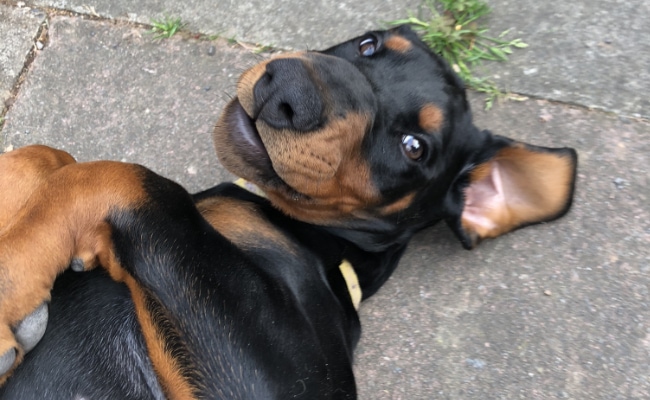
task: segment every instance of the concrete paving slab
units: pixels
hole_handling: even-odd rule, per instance
[[[108,159],[142,163],[194,190],[208,187],[228,176],[217,163],[211,143],[211,133],[220,111],[232,92],[238,75],[259,57],[248,52],[231,48],[224,42],[172,40],[155,41],[143,30],[101,22],[86,21],[78,18],[54,17],[50,23],[50,42],[33,63],[29,76],[7,118],[3,134],[6,145],[18,147],[31,143],[49,144],[66,150],[79,160]]]
[[[484,113],[478,100],[474,99],[479,125],[501,134],[540,145],[577,147],[581,157],[579,184],[574,210],[559,222],[530,228],[484,244],[473,252],[464,251],[444,226],[429,230],[416,239],[395,275],[379,293],[362,306],[363,336],[356,363],[361,399],[611,398],[638,399],[650,397],[650,302],[650,209],[650,186],[648,170],[650,150],[650,126],[643,122],[541,101],[511,102]],[[155,43],[139,29],[107,22],[87,21],[77,18],[54,17],[50,24],[50,42],[33,63],[0,136],[15,147],[38,142],[64,148],[81,160],[116,159],[142,163],[196,191],[230,177],[217,165],[210,138],[212,127],[240,72],[260,58],[223,42],[174,39]]]
[[[232,37],[248,42],[270,45],[285,49],[318,49],[335,44],[371,29],[377,29],[380,23],[405,17],[407,9],[417,9],[422,0],[341,1],[319,0],[307,2],[297,0],[289,1],[268,1],[260,0],[238,1],[190,0],[182,2],[171,0],[143,1],[134,2],[126,0],[35,0],[33,4],[66,9],[86,14],[95,14],[106,18],[125,19],[149,24],[153,18],[159,18],[164,15],[181,17],[189,30],[210,34],[219,34],[225,37]]]
[[[545,102],[529,101],[478,113],[478,125],[504,135],[544,146],[571,146],[577,148],[580,158],[578,187],[573,210],[564,218],[552,223],[531,227],[482,244],[472,252],[464,251],[446,227],[437,227],[416,238],[395,274],[376,296],[362,305],[363,332],[356,367],[362,399],[650,399],[650,225],[650,125]]]
[[[568,2],[561,0],[538,1],[534,0],[488,0],[494,13],[485,21],[493,37],[510,28],[512,38],[520,37],[531,46],[527,50],[516,52],[506,64],[491,64],[482,70],[485,75],[494,76],[501,87],[518,93],[608,110],[629,115],[650,116],[650,68],[650,31],[646,28],[650,16],[650,3],[645,0],[583,0]],[[334,44],[370,29],[376,29],[384,22],[407,17],[409,11],[418,11],[422,0],[389,0],[337,1],[319,0],[308,4],[300,0],[276,1],[261,0],[216,2],[211,0],[192,0],[180,3],[172,0],[145,1],[81,0],[36,0],[33,4],[63,8],[83,13],[147,23],[164,14],[180,16],[190,30],[235,37],[240,40],[275,46],[280,48],[317,49]]]
[[[538,1],[534,0],[488,0],[495,12],[487,21],[493,35],[511,28],[510,37],[515,38],[520,37],[531,46],[527,49],[515,52],[505,64],[491,64],[484,70],[491,75],[497,75],[496,81],[500,86],[516,92],[564,102],[579,104],[624,114],[650,117],[650,32],[646,21],[650,20],[650,2],[643,0],[586,0],[568,2],[561,0]]]
[[[27,55],[34,45],[33,39],[35,38],[40,26],[45,19],[45,13],[39,10],[24,8],[10,7],[6,5],[0,4],[0,49],[0,114],[4,111],[5,103],[10,97],[12,89],[25,63]]]

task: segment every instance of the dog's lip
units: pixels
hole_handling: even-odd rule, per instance
[[[233,140],[233,144],[240,152],[240,154],[244,154],[248,162],[252,161],[257,164],[261,161],[266,161],[265,169],[272,168],[270,157],[262,141],[253,119],[248,115],[238,99],[234,99],[230,106],[231,110],[230,114],[231,136]]]
[[[251,179],[254,183],[260,185],[262,190],[269,189],[273,189],[281,193],[286,197],[295,200],[307,200],[309,197],[297,191],[283,180],[275,171],[269,154],[261,138],[254,119],[250,117],[237,98],[235,98],[230,103],[227,110],[229,130],[231,142],[237,152],[248,165],[253,167],[257,172],[257,179]]]

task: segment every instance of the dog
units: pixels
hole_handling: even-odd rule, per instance
[[[444,220],[466,248],[524,226],[554,220],[570,210],[575,183],[577,156],[573,149],[532,146],[475,127],[463,83],[445,61],[431,51],[408,26],[384,31],[374,31],[323,51],[307,51],[279,55],[245,71],[237,82],[236,95],[224,109],[213,135],[217,156],[227,169],[244,180],[238,183],[224,183],[192,196],[177,184],[139,165],[105,161],[78,163],[67,153],[44,146],[29,146],[0,155],[0,399],[291,399],[356,399],[352,354],[360,335],[359,302],[373,295],[392,274],[414,233]]]

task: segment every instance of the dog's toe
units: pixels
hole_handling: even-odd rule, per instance
[[[12,367],[15,361],[16,357],[16,352],[15,348],[11,348],[4,353],[0,355],[0,376],[1,376],[8,372]]]
[[[21,322],[18,325],[15,331],[15,335],[16,339],[23,348],[25,352],[28,352],[34,348],[42,338],[46,329],[48,318],[48,307],[47,303],[44,303],[34,311]],[[2,368],[0,368],[0,375],[2,372]]]

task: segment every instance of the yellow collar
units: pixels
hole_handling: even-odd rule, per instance
[[[358,277],[352,265],[349,261],[344,259],[339,266],[340,271],[344,278],[355,309],[358,310],[362,297],[362,292],[359,284]],[[249,191],[254,194],[266,198],[266,196],[262,190],[256,185],[242,178],[238,178],[233,183],[242,188]]]
[[[239,178],[232,182],[242,188],[248,191],[261,197],[266,198],[266,196],[264,192],[256,185],[242,178]]]
[[[349,261],[344,259],[340,264],[339,268],[344,278],[351,298],[354,306],[356,310],[358,310],[362,297],[362,292],[359,284],[358,277],[352,265]]]

